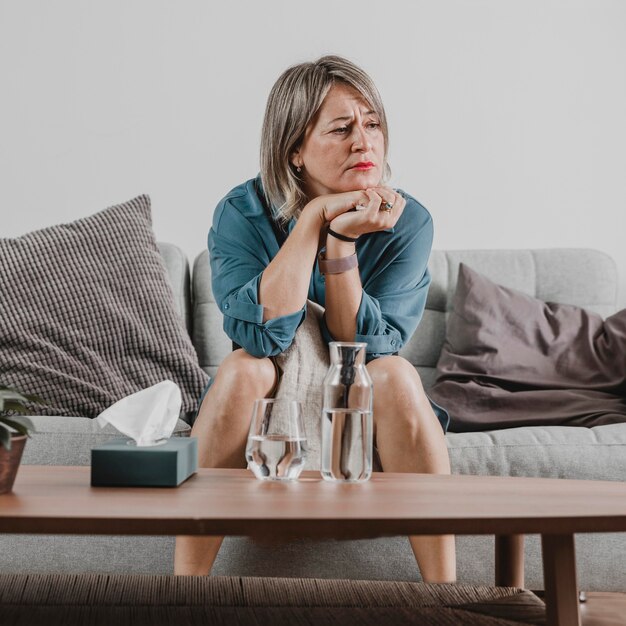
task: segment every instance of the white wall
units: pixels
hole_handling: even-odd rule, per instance
[[[152,196],[156,236],[180,245],[192,258],[203,249],[214,205],[231,187],[256,174],[259,135],[265,100],[273,82],[286,66],[330,52],[345,55],[362,65],[375,79],[388,109],[391,127],[393,183],[412,193],[430,209],[436,222],[435,248],[592,247],[612,254],[626,283],[626,37],[626,2],[619,0],[556,1],[540,0],[452,0],[331,2],[158,0],[54,1],[0,0],[0,235],[9,236],[86,215],[144,192]],[[626,285],[622,285],[619,303],[626,308]]]

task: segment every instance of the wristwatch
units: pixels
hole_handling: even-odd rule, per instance
[[[349,256],[335,259],[326,259],[321,251],[318,256],[318,265],[321,274],[337,274],[345,272],[357,267],[358,267],[358,263],[357,254],[355,253]]]

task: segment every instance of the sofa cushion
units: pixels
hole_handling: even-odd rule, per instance
[[[167,271],[168,281],[172,289],[176,311],[184,321],[187,332],[191,335],[192,323],[191,298],[190,285],[190,271],[188,259],[184,251],[177,246],[166,242],[158,242],[158,248],[165,265]]]
[[[544,426],[525,427],[469,433],[448,433],[446,437],[453,474],[520,476],[590,480],[611,480],[626,481],[626,424],[612,424],[594,427]]]
[[[33,423],[35,430],[25,445],[22,462],[26,464],[39,465],[58,465],[67,466],[82,465],[87,466],[91,464],[91,449],[112,439],[123,436],[110,423],[101,428],[96,420],[78,416],[30,416],[29,418]],[[180,419],[176,423],[172,436],[189,436],[191,428],[187,423]]]
[[[195,411],[197,400],[207,381],[207,376],[199,367],[196,354],[176,307],[164,264],[152,233],[150,203],[148,196],[140,197],[71,223],[54,226],[11,239],[0,239],[0,294],[0,380],[5,384],[42,397],[43,403],[29,405],[30,413],[44,415],[73,415],[93,417],[121,398],[166,379],[171,379],[181,387],[183,415]]]
[[[438,378],[430,392],[435,400],[447,408],[452,418],[451,430],[458,432],[532,425],[553,425],[592,426],[626,421],[626,310],[620,311],[603,321],[600,315],[572,305],[544,302],[516,290],[500,286],[461,263],[452,312],[448,322],[446,338],[437,366]]]

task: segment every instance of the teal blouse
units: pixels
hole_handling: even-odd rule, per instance
[[[263,322],[263,307],[259,302],[259,285],[263,271],[279,251],[282,242],[272,223],[259,176],[232,189],[217,205],[208,237],[214,298],[224,318],[224,330],[231,340],[255,357],[266,357],[279,354],[288,348],[306,314],[306,303],[300,311]],[[362,287],[362,297],[356,320],[357,329],[355,341],[367,342],[367,360],[397,353],[413,334],[424,312],[430,277],[427,265],[433,241],[433,223],[430,213],[414,198],[401,190],[397,190],[406,200],[406,207],[394,228],[362,235],[355,244]],[[309,284],[308,298],[325,307],[325,283],[316,260]],[[430,400],[445,430],[448,420],[447,412]],[[334,341],[323,319],[321,329],[325,341]],[[296,224],[293,218],[287,225],[286,237]]]
[[[217,205],[208,239],[212,276],[213,293],[224,318],[224,330],[229,337],[253,356],[264,357],[279,354],[291,344],[297,329],[306,315],[306,304],[300,311],[263,322],[263,309],[258,300],[259,284],[263,271],[279,251],[280,246],[265,207],[260,178],[248,180],[231,191]],[[432,244],[433,228],[431,215],[419,202],[404,192],[399,191],[407,201],[404,211],[395,227],[383,231],[362,235],[355,245],[363,291],[357,318],[357,334],[354,341],[367,342],[368,359],[398,352],[414,332],[423,314],[430,279],[427,264]],[[316,261],[310,280],[308,299],[325,306],[325,283]],[[324,322],[321,329],[326,341],[334,341]],[[295,227],[295,218],[288,223],[288,233]]]

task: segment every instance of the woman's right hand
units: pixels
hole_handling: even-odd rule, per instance
[[[348,211],[352,210],[358,205],[367,206],[370,201],[368,194],[363,189],[355,191],[318,196],[312,200],[304,207],[303,212],[310,212],[316,214],[324,225],[329,223],[338,216]]]

